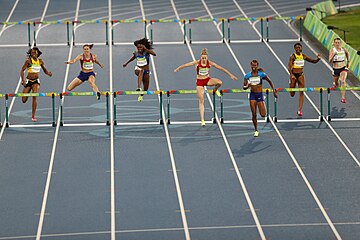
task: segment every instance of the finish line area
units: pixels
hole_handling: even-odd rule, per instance
[[[0,84],[0,212],[4,217],[0,218],[0,240],[19,239],[60,239],[67,240],[124,239],[128,240],[189,239],[259,239],[263,240],[280,239],[360,239],[359,170],[360,88],[358,82],[348,80],[346,88],[333,89],[332,68],[327,62],[327,54],[321,54],[322,60],[316,64],[306,63],[304,69],[306,87],[290,89],[287,64],[295,42],[301,42],[305,54],[313,58],[321,51],[301,28],[306,7],[313,5],[314,1],[289,2],[281,1],[190,0],[90,1],[31,1],[4,1],[0,15],[0,52],[2,57]],[[237,77],[237,81],[213,67],[209,75],[222,81],[220,98],[208,87],[204,93],[206,126],[201,126],[198,97],[195,90],[196,70],[189,67],[175,73],[174,68],[199,58],[202,48],[207,48],[210,60],[225,68]],[[250,69],[250,62],[256,58],[277,89],[278,99],[274,96],[267,83],[262,83],[267,113],[265,118],[258,116],[259,137],[255,137],[248,97],[249,91],[242,89],[244,76]],[[67,65],[63,63],[83,53],[84,43],[95,45],[91,50],[105,67],[95,66],[96,83],[102,93],[99,101],[87,81],[69,93],[66,88],[79,73],[79,64]],[[19,73],[29,48],[36,45],[42,52],[41,57],[53,77],[47,77],[42,70],[39,76],[41,83],[39,93],[23,94]],[[150,58],[150,86],[148,91],[135,91],[137,83],[133,62],[123,67],[136,49],[133,42],[145,36],[152,40],[156,56]],[[299,92],[304,92],[305,97],[302,117],[297,115]],[[37,97],[37,122],[31,122],[32,97]],[[341,103],[341,90],[346,90],[346,103]],[[356,0],[343,0],[342,5],[356,3]],[[143,94],[143,100],[138,102],[138,94]],[[21,97],[29,97],[24,105]]]

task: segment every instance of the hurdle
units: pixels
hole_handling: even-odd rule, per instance
[[[111,44],[116,46],[117,45],[133,45],[133,42],[116,42],[115,39],[114,28],[119,25],[119,26],[125,24],[131,24],[142,23],[143,25],[144,34],[143,37],[145,37],[147,36],[146,31],[147,25],[149,21],[150,20],[136,19],[127,19],[123,20],[113,20],[111,21],[112,29],[112,34]]]
[[[96,45],[107,45],[109,44],[108,33],[108,20],[79,20],[75,21],[72,21],[72,37],[73,41],[72,43],[74,47],[76,45],[75,30],[75,24],[105,24],[105,42],[93,43]],[[84,43],[78,43],[76,44],[82,45],[86,44]]]
[[[319,106],[320,110],[320,114],[318,119],[317,122],[318,121],[322,122],[324,120],[323,101],[323,91],[327,88],[321,87],[315,87],[311,88],[276,88],[276,92],[280,93],[281,92],[319,92],[319,102],[320,102]],[[274,122],[278,122],[278,113],[277,100],[278,99],[274,98],[274,111],[273,120]],[[306,119],[306,121],[316,121],[316,120],[312,119]],[[286,121],[291,121],[289,120],[288,120]]]
[[[171,95],[176,94],[197,94],[197,91],[195,90],[168,90],[167,92],[166,90],[167,100],[167,120],[166,118],[167,124],[171,124],[172,123],[171,120],[170,102]],[[209,89],[205,91],[204,92],[212,95],[213,113],[213,117],[211,121],[212,123],[216,123],[216,96],[215,92],[211,89]],[[175,121],[177,122],[172,122],[176,124],[180,124],[183,122]],[[220,98],[221,100],[222,98],[222,93]]]
[[[181,20],[175,19],[161,19],[155,20],[157,19],[153,19],[149,21],[150,25],[150,40],[152,44],[182,44],[182,43],[186,44],[186,20],[184,19],[179,19]],[[178,22],[182,23],[182,26],[184,33],[182,41],[171,41],[163,42],[159,41],[155,42],[154,39],[154,34],[153,25],[156,23],[180,23]]]
[[[223,99],[221,96],[220,101],[220,119],[221,123],[248,123],[253,121],[251,120],[233,120],[225,121],[224,118],[224,108]],[[262,92],[266,94],[266,113],[265,120],[263,121],[260,120],[260,122],[270,122],[269,113],[270,112],[269,107],[270,109],[269,100],[269,92],[271,92],[271,89],[265,88],[262,90],[264,91]],[[224,89],[220,91],[221,93],[221,95],[231,93],[249,93],[251,92],[250,89],[245,89],[247,90],[241,89]]]
[[[189,33],[189,43],[192,44],[211,44],[224,43],[225,41],[225,25],[224,27],[225,18],[193,18],[188,20],[189,25],[188,29]],[[193,34],[192,23],[194,22],[213,22],[218,23],[216,22],[221,22],[222,28],[222,35],[220,40],[210,41],[205,41],[198,40],[200,41],[194,41],[193,38]]]
[[[302,41],[303,27],[303,16],[292,16],[288,17],[246,18],[204,18],[180,19],[153,19],[149,20],[145,19],[135,19],[113,20],[80,20],[74,21],[66,20],[44,21],[30,21],[8,22],[0,22],[0,25],[27,25],[27,45],[31,47],[31,34],[34,41],[34,46],[58,46],[83,45],[84,43],[76,42],[75,24],[105,24],[105,42],[93,43],[96,45],[132,45],[134,42],[115,42],[114,26],[131,23],[142,23],[144,31],[143,37],[147,37],[146,31],[148,26],[150,29],[150,35],[149,37],[152,43],[157,44],[181,44],[186,43],[186,38],[188,35],[190,44],[214,44],[223,43],[226,41],[233,43],[248,43],[270,41],[270,21],[279,20],[284,20],[293,21],[298,20],[300,23],[300,37],[297,39],[271,39],[271,42],[281,42]],[[65,43],[38,43],[36,32],[40,24],[43,25],[57,25],[66,24],[66,38]],[[248,40],[232,39],[234,29],[230,29],[234,22],[238,22],[241,21],[251,21],[253,22],[260,21],[261,25],[261,36],[259,40]],[[168,23],[178,23],[182,23],[182,27],[184,33],[181,41],[171,41],[163,42],[154,40],[155,33],[153,24]],[[194,41],[194,22],[213,22],[221,24],[221,38],[218,40],[206,41],[208,40],[198,40]],[[7,47],[26,46],[23,44],[5,44],[0,46],[1,47]],[[111,39],[108,39],[109,24],[111,24]],[[227,37],[225,31],[225,21],[227,24]]]
[[[27,43],[25,44],[8,44],[0,45],[0,47],[12,47],[27,46],[31,47],[31,26],[33,22],[29,21],[19,21],[15,22],[0,22],[0,25],[26,25],[27,27]]]
[[[63,99],[66,97],[73,97],[71,96],[78,97],[89,97],[89,96],[93,97],[97,96],[95,92],[63,92],[58,94],[60,98],[59,110],[60,116],[60,126],[105,126],[105,125],[109,126],[110,124],[110,118],[109,97],[113,95],[112,94],[111,92],[100,92],[101,96],[106,96],[105,110],[106,122],[102,122],[86,124],[82,123],[73,123],[65,124],[64,121],[64,112]]]
[[[113,93],[114,100],[113,103],[113,109],[114,109],[113,113],[114,125],[137,125],[141,124],[152,125],[160,124],[160,125],[164,124],[162,116],[163,114],[163,97],[164,91],[160,90],[152,91],[147,90],[149,91],[117,91]],[[129,122],[118,122],[117,117],[117,111],[116,109],[118,105],[117,104],[118,96],[122,96],[125,95],[158,95],[159,97],[159,118],[157,122],[148,122],[134,123],[136,124]]]
[[[227,38],[229,43],[244,43],[265,42],[263,41],[269,42],[270,40],[270,21],[275,20],[284,20],[293,21],[298,20],[300,24],[300,34],[299,32],[300,37],[297,39],[272,39],[271,42],[285,42],[302,41],[303,27],[303,17],[301,16],[291,16],[289,17],[269,17],[265,18],[261,17],[255,18],[256,17],[248,18],[228,18],[227,21]],[[259,40],[231,40],[231,22],[238,22],[241,21],[251,21],[253,22],[260,21],[261,26],[260,27],[261,36]],[[265,22],[265,33],[264,30],[264,20]]]
[[[151,91],[127,91],[105,92],[101,92],[101,96],[106,96],[105,109],[105,122],[91,123],[74,123],[64,124],[64,108],[63,103],[64,97],[77,96],[77,97],[90,96],[95,97],[97,93],[91,92],[63,92],[59,93],[55,92],[39,93],[12,93],[0,94],[0,98],[5,99],[4,103],[5,107],[5,117],[4,126],[1,121],[2,112],[0,108],[0,127],[12,127],[16,128],[27,127],[41,127],[56,126],[56,116],[55,112],[56,106],[55,101],[55,97],[59,96],[60,101],[59,106],[59,110],[60,126],[108,126],[112,124],[117,125],[160,125],[164,124],[163,115],[165,115],[165,120],[167,124],[189,124],[198,123],[198,121],[188,121],[184,122],[178,121],[173,121],[171,114],[171,95],[178,94],[196,94],[197,90],[167,90]],[[10,125],[9,100],[12,97],[51,97],[52,113],[52,122],[48,124],[20,125]],[[159,116],[158,121],[130,122],[119,122],[117,118],[117,111],[118,101],[120,97],[128,95],[141,95],[158,95],[159,101]],[[317,119],[278,119],[278,99],[274,97],[274,107],[272,119],[275,122],[296,122],[300,121],[307,122],[313,122],[318,121],[322,122],[326,119],[328,121],[360,121],[360,118],[334,118],[331,115],[331,104],[330,97],[332,91],[360,91],[360,87],[331,88],[319,87],[311,87],[307,88],[275,88],[276,93],[289,92],[319,92],[319,115]],[[232,123],[251,123],[251,119],[231,120],[225,120],[224,102],[223,99],[226,94],[233,93],[250,93],[250,89],[224,89],[220,90],[221,94],[218,101],[215,93],[212,89],[208,89],[204,92],[213,96],[211,101],[213,105],[212,112],[213,116],[211,120],[206,122],[216,123],[217,106],[215,102],[220,101],[220,115],[219,120],[221,124]],[[269,94],[273,90],[265,87],[263,91],[266,95],[266,113],[265,120],[259,120],[259,122],[270,122],[270,99]],[[113,97],[113,122],[110,121],[110,97]],[[327,116],[324,112],[324,106],[323,95],[326,90],[327,96]],[[163,96],[166,92],[167,96],[165,114],[163,111]]]
[[[228,43],[243,43],[258,42],[262,42],[264,41],[264,37],[263,24],[264,18],[257,18],[253,17],[251,18],[228,18],[227,21],[227,35]],[[248,21],[253,21],[253,22],[257,21],[260,20],[261,24],[261,36],[259,40],[231,40],[231,22]]]
[[[300,29],[299,38],[295,39],[272,39],[271,42],[287,42],[302,41],[302,33],[303,17],[301,16],[294,16],[292,17],[267,17],[266,20],[266,41],[269,42],[270,40],[269,32],[269,28],[270,20],[286,20],[290,21],[299,20],[300,25]]]
[[[9,106],[8,101],[10,97],[51,97],[52,103],[52,121],[51,125],[41,125],[44,126],[51,126],[55,127],[56,126],[55,111],[55,96],[57,96],[57,93],[53,92],[49,92],[51,93],[9,93],[5,94],[5,127],[8,128],[10,127],[9,118]],[[23,125],[19,125],[21,126],[12,126],[15,127],[23,127]]]
[[[329,121],[341,121],[352,120],[356,121],[360,120],[360,118],[346,118],[345,120],[341,118],[332,118],[331,113],[331,104],[330,99],[331,91],[360,91],[360,87],[340,87],[336,88],[327,88],[327,114],[326,119]]]

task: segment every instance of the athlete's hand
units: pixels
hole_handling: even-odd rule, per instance
[[[235,81],[239,79],[235,76],[233,75],[229,76],[231,77],[231,79]]]
[[[127,66],[127,63],[126,63],[122,65],[124,68]]]
[[[274,88],[273,93],[275,98],[279,97],[277,95],[277,90],[275,89]]]
[[[317,54],[317,58],[320,59],[321,59],[321,55],[319,54]]]
[[[243,89],[246,90],[250,87],[249,81],[247,84],[243,86]]]
[[[22,81],[22,85],[25,87],[26,86],[25,81]]]
[[[292,73],[290,76],[291,81],[292,80],[296,80],[296,78]]]
[[[177,68],[173,71],[176,72],[177,72],[181,69]]]
[[[48,72],[48,74],[47,75],[51,77],[52,77],[52,72]]]
[[[102,64],[98,65],[102,68],[104,68],[104,65]]]
[[[65,64],[72,64],[68,61],[65,61]]]

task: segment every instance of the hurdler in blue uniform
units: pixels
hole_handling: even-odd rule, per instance
[[[250,64],[252,72],[247,73],[244,77],[244,84],[243,88],[246,89],[250,88],[251,90],[249,97],[250,108],[252,113],[252,119],[255,130],[254,136],[258,138],[259,134],[257,124],[257,107],[259,110],[259,112],[262,117],[265,117],[266,113],[264,102],[264,98],[262,88],[263,79],[267,81],[273,90],[274,96],[277,97],[277,95],[272,82],[264,72],[260,69],[258,67],[259,64],[257,60],[252,60]]]
[[[141,82],[143,85],[143,91],[147,91],[149,87],[150,77],[150,70],[149,65],[150,59],[150,55],[156,56],[156,53],[152,50],[152,46],[149,40],[145,38],[144,38],[134,42],[135,47],[137,48],[137,52],[133,52],[133,56],[124,64],[123,63],[123,67],[126,67],[128,63],[129,63],[136,59],[135,74],[138,78],[137,85],[137,91],[141,91]],[[138,101],[141,102],[143,98],[143,96],[141,93],[138,97]]]

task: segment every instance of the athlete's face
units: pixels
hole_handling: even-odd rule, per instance
[[[341,41],[340,40],[336,40],[334,41],[334,45],[336,48],[340,48],[341,46]]]
[[[34,50],[31,50],[30,54],[32,58],[37,58],[38,57],[38,53],[37,50],[33,49]]]
[[[144,49],[144,45],[140,44],[139,44],[135,47],[137,47],[137,51],[140,53],[142,53]]]
[[[201,55],[201,59],[202,63],[204,63],[205,64],[208,60],[208,55]]]
[[[301,53],[302,49],[303,48],[299,45],[296,45],[294,48],[296,53],[299,54]]]
[[[86,46],[83,48],[84,54],[89,54],[90,52],[90,47]]]
[[[250,64],[252,71],[257,71],[258,67],[258,63],[252,62]]]

